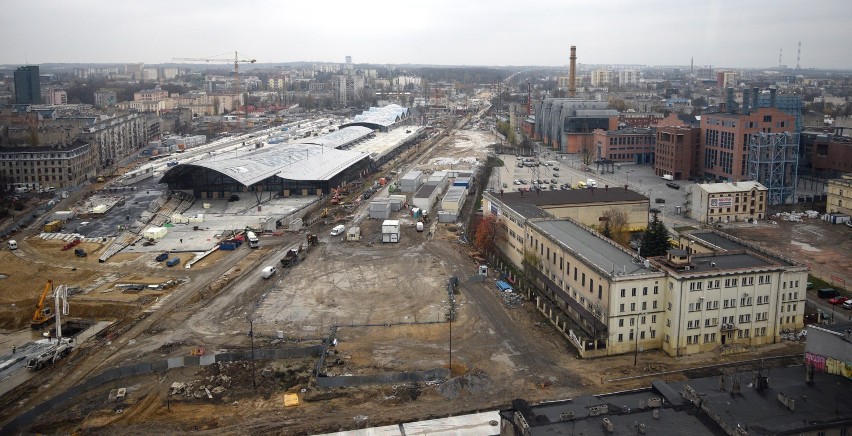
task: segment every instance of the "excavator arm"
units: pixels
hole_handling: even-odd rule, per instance
[[[52,280],[48,280],[42,293],[37,305],[34,313],[32,317],[31,324],[33,327],[37,327],[47,322],[51,318],[46,315],[44,310],[45,306],[45,301],[49,292],[52,288]]]

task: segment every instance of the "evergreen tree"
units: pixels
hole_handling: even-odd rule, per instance
[[[662,222],[658,219],[658,215],[655,213],[652,220],[642,238],[641,243],[641,254],[644,258],[665,255],[666,251],[670,248],[669,243],[670,236],[668,230]]]

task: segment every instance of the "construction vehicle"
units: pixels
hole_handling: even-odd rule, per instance
[[[55,316],[51,311],[50,307],[45,307],[45,300],[50,290],[51,292],[53,285],[52,280],[48,280],[41,295],[31,320],[31,327],[34,329],[39,329],[51,321],[52,321]]]
[[[282,267],[287,268],[291,267],[297,264],[300,259],[299,256],[300,250],[298,249],[292,248],[287,251],[285,255],[280,261]]]
[[[306,233],[306,238],[308,246],[314,246],[318,245],[318,237],[316,234],[310,233]]]
[[[67,298],[67,286],[61,285],[54,291],[56,318],[56,342],[48,348],[34,357],[30,358],[27,362],[27,368],[38,370],[57,361],[66,356],[72,351],[73,347],[71,339],[62,337],[61,314],[67,315],[69,310]],[[52,280],[48,282],[52,285]]]
[[[329,209],[328,208],[324,208],[321,212],[321,218],[325,218],[328,217],[329,213]]]

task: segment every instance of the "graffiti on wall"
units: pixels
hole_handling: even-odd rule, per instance
[[[807,352],[805,354],[805,365],[812,365],[815,371],[824,372],[835,375],[839,375],[848,378],[852,379],[852,362],[848,362]]]

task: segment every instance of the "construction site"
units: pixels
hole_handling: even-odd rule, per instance
[[[291,179],[300,169],[261,168],[257,156],[274,166],[291,158],[288,151],[265,144],[263,154],[245,154],[225,164],[223,160],[191,161],[145,170],[156,176],[124,184],[119,177],[100,191],[67,200],[55,209],[69,213],[47,216],[19,234],[0,253],[0,328],[0,384],[3,433],[111,433],[183,432],[316,434],[501,408],[520,396],[532,402],[646,385],[645,375],[674,370],[668,380],[687,376],[681,370],[734,360],[729,356],[691,356],[673,360],[654,352],[633,355],[583,361],[530,302],[506,301],[494,286],[500,274],[487,269],[468,243],[468,219],[476,212],[477,180],[493,144],[493,133],[467,127],[468,119],[449,116],[445,130],[403,125],[335,151],[323,145],[300,152],[318,161],[308,183]],[[761,357],[801,355],[801,344],[789,341],[761,349]],[[170,170],[183,175],[180,188],[168,184]],[[341,155],[349,168],[328,160]],[[61,318],[61,332],[50,328]],[[427,188],[432,178],[440,188]]]

